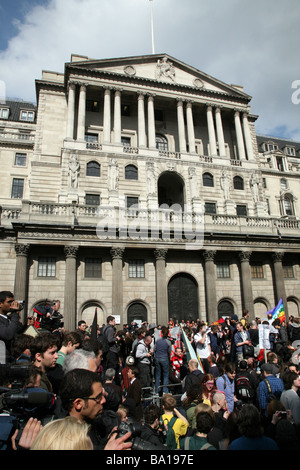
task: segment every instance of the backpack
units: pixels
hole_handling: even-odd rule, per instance
[[[254,396],[254,391],[252,387],[251,386],[249,378],[247,375],[240,375],[236,380],[235,385],[236,397],[243,401],[247,401],[252,399]]]
[[[189,442],[191,438],[192,437],[187,437],[184,442],[184,450],[189,450]],[[211,447],[214,447],[208,442],[207,442],[199,449],[197,450],[205,450]]]
[[[137,342],[136,343],[133,348],[131,354],[131,355],[134,359],[135,363],[139,361],[139,360],[136,356],[136,354],[137,348],[139,344],[142,344],[142,340],[141,340]]]
[[[104,332],[104,330],[107,328],[105,327],[104,327],[100,329],[100,332],[97,338],[98,342],[100,342],[102,345],[102,354],[104,354],[108,352],[109,348],[109,344],[106,336]]]
[[[177,448],[177,444],[173,427],[177,419],[176,415],[175,417],[174,415],[169,422],[168,420],[167,428],[165,444],[170,450],[176,450]]]

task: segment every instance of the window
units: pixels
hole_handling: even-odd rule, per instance
[[[0,108],[0,118],[3,119],[8,119],[9,115],[9,108]]]
[[[164,119],[164,114],[162,110],[156,109],[155,110],[155,121],[163,121]]]
[[[131,139],[132,138],[128,137],[121,136],[121,142],[124,148],[125,147],[130,147],[131,145]]]
[[[292,265],[283,265],[283,274],[284,278],[294,278],[294,274],[293,267]]]
[[[40,257],[38,260],[38,277],[55,277],[56,273],[56,258],[52,257]]]
[[[213,187],[214,185],[214,180],[213,176],[209,173],[204,173],[202,177],[203,185],[204,186],[209,187]]]
[[[97,144],[98,140],[98,134],[85,134],[85,141],[88,142],[94,143],[96,142]]]
[[[125,168],[125,179],[130,180],[138,180],[138,170],[136,166],[132,165],[127,165]]]
[[[145,276],[144,260],[137,259],[135,260],[129,260],[129,277],[132,278],[144,278]]]
[[[235,176],[233,179],[233,183],[234,189],[241,190],[245,189],[244,188],[244,183],[243,178],[239,176]]]
[[[230,278],[230,270],[229,263],[225,261],[221,261],[223,262],[217,262],[217,277],[220,278]]]
[[[168,143],[167,138],[161,135],[156,135],[156,148],[160,151],[168,151]]]
[[[278,145],[277,145],[270,143],[265,143],[264,145],[265,151],[273,151],[278,150]]]
[[[133,206],[136,206],[137,208],[139,200],[138,197],[129,196],[127,197],[126,198],[126,205],[127,209],[128,209]]]
[[[100,108],[100,104],[99,101],[93,100],[86,100],[86,110],[92,112],[99,112]]]
[[[21,110],[20,115],[20,120],[24,121],[28,121],[33,122],[34,120],[34,111],[29,111]]]
[[[100,204],[100,195],[98,194],[86,194],[85,199],[86,205],[91,206],[99,206]]]
[[[24,179],[18,178],[13,178],[12,187],[11,199],[22,199],[23,197],[24,183]]]
[[[251,272],[252,278],[260,278],[258,279],[264,278],[263,268],[262,264],[255,263],[257,264],[251,264]]]
[[[98,162],[94,161],[87,163],[86,172],[86,176],[89,176],[100,177],[100,165]]]
[[[286,179],[282,178],[280,180],[280,186],[282,190],[286,190],[288,188],[287,181]]]
[[[236,214],[239,216],[247,216],[247,206],[245,205],[237,205],[236,208]]]
[[[288,195],[286,195],[284,199],[284,209],[285,215],[289,215],[292,216],[294,215],[293,202],[292,197]]]
[[[16,153],[15,156],[15,163],[14,161],[15,166],[26,166],[27,153]]]
[[[296,156],[296,151],[294,147],[288,147],[288,145],[285,149],[285,153],[290,156]]]
[[[216,204],[214,203],[209,202],[205,202],[205,214],[216,214]]]
[[[276,157],[277,166],[278,170],[284,172],[284,167],[283,158],[281,157]]]
[[[85,258],[85,278],[101,278],[101,266],[102,260],[99,258]]]

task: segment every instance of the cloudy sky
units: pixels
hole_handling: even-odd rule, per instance
[[[300,141],[300,85],[300,0],[153,0],[154,36],[155,53],[166,53],[229,84],[242,85],[246,93],[252,96],[252,112],[260,117],[255,125],[258,134],[271,135]],[[5,83],[6,96],[36,101],[34,80],[41,78],[42,69],[62,72],[72,53],[80,54],[96,59],[152,54],[150,13],[151,9],[151,0],[0,0],[0,85]]]

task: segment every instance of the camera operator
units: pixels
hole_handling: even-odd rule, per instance
[[[23,328],[22,324],[19,318],[19,313],[22,308],[18,301],[14,300],[14,294],[9,291],[0,291],[0,340],[4,341],[6,349],[6,363],[13,361],[11,357],[10,350],[11,342],[15,336],[17,334],[21,332]]]
[[[38,305],[33,309],[37,316],[34,326],[38,329],[43,329],[49,331],[53,333],[59,330],[63,325],[62,321],[63,316],[59,313],[60,305],[60,300],[53,300],[49,306],[49,304],[45,305]]]
[[[125,442],[131,436],[130,432],[126,432],[125,434],[118,438],[116,433],[114,432],[103,440],[99,437],[95,423],[97,419],[103,413],[103,406],[106,401],[105,397],[106,393],[102,385],[101,378],[97,373],[84,369],[74,369],[66,374],[61,384],[59,394],[63,407],[69,415],[75,417],[80,420],[85,421],[91,425],[89,434],[95,450],[123,450],[130,449],[132,445],[131,441]]]

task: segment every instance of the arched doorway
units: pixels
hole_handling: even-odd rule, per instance
[[[184,183],[181,177],[177,174],[170,171],[166,171],[160,176],[158,180],[158,200],[159,206],[166,204],[170,207],[175,204],[179,204],[184,210]]]
[[[83,320],[88,324],[86,325],[91,326],[93,322],[96,310],[97,308],[97,322],[100,327],[104,324],[106,324],[106,321],[105,314],[100,304],[95,301],[90,301],[84,305],[79,316],[78,320]]]
[[[129,307],[127,312],[127,316],[128,324],[129,324],[133,321],[134,321],[139,324],[145,321],[147,321],[147,310],[145,306],[145,305],[140,302],[133,302]]]
[[[222,318],[223,317],[231,317],[232,314],[234,314],[234,307],[232,303],[228,300],[223,300],[219,302],[218,307],[218,319]]]
[[[195,279],[190,275],[186,273],[178,273],[171,278],[168,285],[168,310],[169,318],[179,322],[182,320],[196,321],[199,316],[198,305],[198,285]]]

